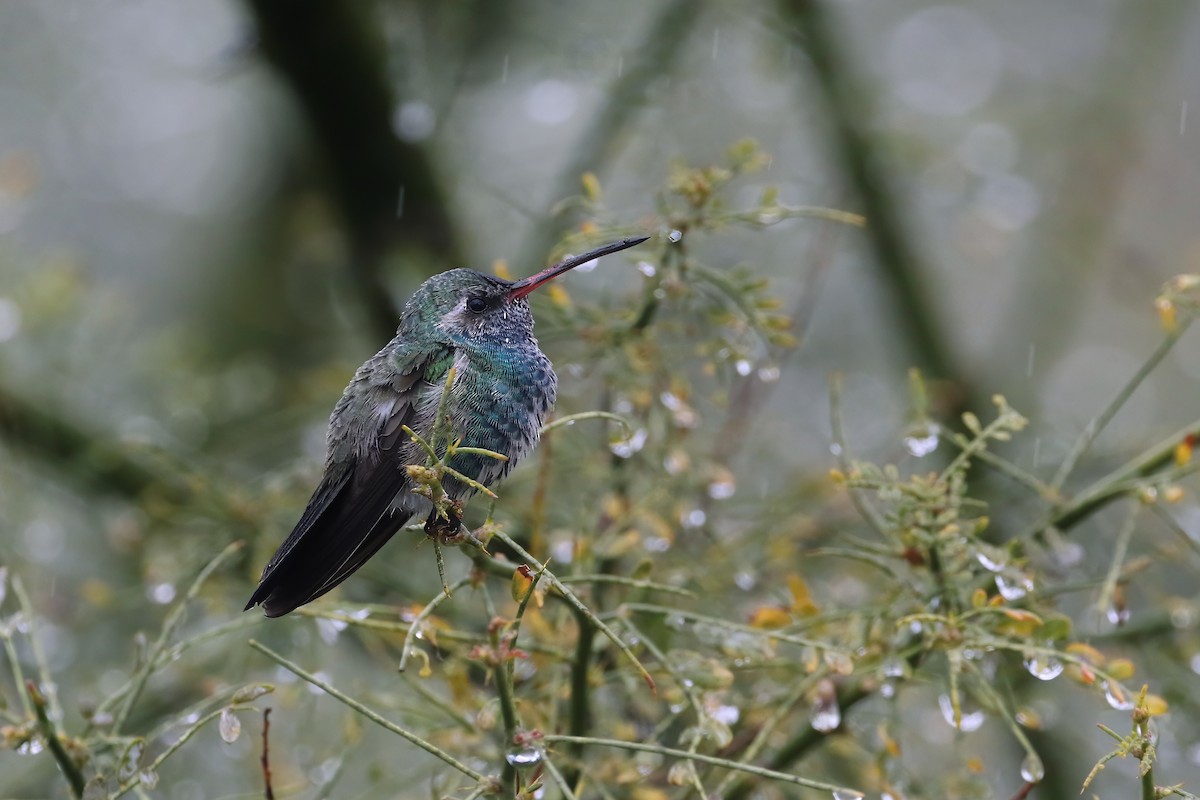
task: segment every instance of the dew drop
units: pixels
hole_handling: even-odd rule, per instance
[[[674,243],[678,243],[683,238],[683,234],[680,230],[674,229],[668,235],[668,240]]]
[[[1038,755],[1034,753],[1029,753],[1023,760],[1020,765],[1020,774],[1023,780],[1029,783],[1038,783],[1042,781],[1045,775],[1044,764]]]
[[[638,429],[626,439],[615,442],[610,442],[610,450],[616,455],[621,458],[630,458],[644,447],[648,437],[648,432],[644,429]]]
[[[748,360],[744,359],[740,359],[735,362],[735,369],[738,375],[743,377],[750,375],[753,370],[753,364]]]
[[[36,755],[42,753],[45,746],[43,741],[37,737],[31,737],[16,748],[16,752],[21,755]]]
[[[540,751],[534,748],[525,748],[527,749],[514,750],[509,752],[505,755],[505,759],[510,765],[517,766],[529,766],[539,763],[542,759],[542,755]]]
[[[904,678],[908,676],[909,672],[909,667],[906,661],[893,657],[884,662],[881,669],[883,675],[888,678]]]
[[[147,594],[152,601],[158,604],[168,604],[174,600],[176,596],[176,588],[172,584],[165,582],[161,582],[149,588]]]
[[[722,477],[710,483],[707,490],[709,497],[716,500],[728,499],[734,495],[736,491],[736,484],[732,476],[722,476]]]
[[[706,512],[702,509],[698,508],[694,508],[681,514],[681,523],[686,528],[693,529],[702,527],[705,523],[707,518]]]
[[[940,440],[940,427],[935,424],[931,424],[922,430],[904,438],[904,445],[911,455],[919,458],[924,457],[936,451]]]
[[[836,687],[830,679],[824,679],[817,685],[815,698],[810,713],[810,723],[814,730],[823,733],[829,733],[835,731],[841,724],[841,711],[838,703]]]
[[[647,277],[653,277],[657,272],[655,265],[648,261],[638,261],[636,266],[639,272]]]
[[[219,733],[222,739],[227,743],[233,743],[239,738],[241,731],[241,724],[239,719],[230,707],[226,707],[221,713],[218,725]]]
[[[1065,668],[1063,662],[1051,655],[1039,653],[1028,656],[1023,662],[1029,673],[1040,680],[1047,681],[1052,680],[1062,674]]]
[[[158,784],[159,780],[159,776],[156,771],[149,769],[145,769],[138,773],[139,782],[144,789],[153,790]]]
[[[1104,689],[1105,699],[1110,707],[1116,710],[1130,710],[1134,708],[1134,703],[1130,698],[1129,693],[1122,687],[1118,684],[1112,684],[1106,680],[1103,685]]]
[[[734,576],[734,582],[737,587],[744,591],[750,591],[757,585],[757,578],[753,572],[746,570],[738,571]],[[1200,674],[1200,653],[1193,660],[1193,670]]]
[[[1128,622],[1130,618],[1130,612],[1129,607],[1113,605],[1106,610],[1106,617],[1110,624],[1117,626],[1121,626]]]
[[[1034,589],[1033,581],[1026,576],[1019,573],[995,574],[995,583],[998,591],[1003,598],[1011,602],[1022,599]]]
[[[863,800],[864,796],[863,794],[854,790],[846,789],[837,789],[832,792],[833,800]]]
[[[987,570],[994,573],[999,573],[1007,566],[1007,562],[998,551],[981,548],[975,552],[975,556],[978,562]]]
[[[959,724],[956,724],[954,708],[950,696],[946,694],[941,694],[938,699],[939,705],[943,717],[950,726],[965,732],[971,732],[979,729],[985,720],[985,714],[982,710],[969,711],[960,705],[961,714]]]

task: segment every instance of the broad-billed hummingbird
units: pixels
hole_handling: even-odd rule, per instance
[[[567,259],[530,277],[512,282],[468,269],[453,269],[427,279],[406,303],[395,338],[359,368],[330,416],[325,471],[300,520],[266,566],[246,609],[260,604],[268,617],[279,617],[331,590],[366,562],[416,513],[435,513],[429,500],[415,493],[406,466],[425,463],[425,451],[402,430],[405,425],[428,442],[432,434],[450,367],[455,379],[446,394],[445,413],[453,433],[465,445],[506,455],[504,462],[485,455],[456,453],[447,465],[486,486],[502,478],[536,443],[542,423],[556,399],[556,375],[533,335],[533,318],[526,298],[533,290],[576,266],[644,242],[649,237],[628,238]],[[472,487],[446,474],[441,484],[449,500],[463,500],[473,493]]]

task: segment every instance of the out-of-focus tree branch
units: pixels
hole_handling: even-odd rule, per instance
[[[808,56],[812,79],[827,108],[829,146],[835,155],[836,163],[867,218],[866,236],[881,276],[892,292],[897,326],[916,363],[928,377],[948,381],[955,387],[954,397],[948,398],[951,413],[973,405],[970,385],[954,359],[923,280],[921,259],[892,198],[888,179],[867,133],[866,91],[856,82],[850,56],[844,51],[826,3],[821,0],[780,0],[779,6],[785,21],[790,25],[795,44]]]
[[[387,337],[397,328],[398,312],[383,279],[382,266],[387,255],[397,248],[425,254],[438,270],[462,264],[459,239],[432,162],[424,149],[396,138],[391,122],[396,103],[387,75],[383,45],[371,27],[368,7],[355,3],[320,3],[291,0],[247,0],[257,22],[260,50],[294,92],[324,157],[333,193],[342,212],[351,244],[352,273],[373,331]]]
[[[117,443],[93,434],[67,420],[42,404],[21,397],[0,385],[0,436],[9,444],[31,453],[46,463],[61,469],[92,490],[130,498],[137,498],[152,487],[171,496],[179,496],[184,490],[182,485],[173,482],[132,457]]]

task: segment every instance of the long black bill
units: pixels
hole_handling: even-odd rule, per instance
[[[578,256],[574,256],[529,277],[519,280],[512,284],[510,298],[515,299],[526,296],[538,287],[563,273],[597,258],[633,247],[648,240],[648,236],[629,238],[616,242],[607,244]]]

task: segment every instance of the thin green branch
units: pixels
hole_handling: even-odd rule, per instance
[[[1071,501],[1054,508],[1048,518],[1022,533],[1024,538],[1051,526],[1064,530],[1073,527],[1115,500],[1137,488],[1141,480],[1155,474],[1174,461],[1179,445],[1200,435],[1200,421],[1193,422],[1167,437],[1077,494]]]
[[[1096,606],[1102,616],[1111,606],[1131,539],[1136,527],[1136,521],[1142,506],[1138,501],[1131,501],[1129,510],[1122,526],[1118,533],[1112,554],[1112,559],[1097,599]]]
[[[491,783],[489,778],[459,761],[439,748],[391,722],[363,704],[338,690],[326,682],[306,671],[281,655],[255,640],[250,640],[249,645],[297,676],[322,690],[335,699],[359,713],[368,719],[438,758],[448,765],[480,784]]]
[[[838,792],[845,796],[862,796],[862,792],[846,787],[806,778],[792,774],[741,763],[728,759],[675,749],[653,744],[589,737],[582,737],[548,734],[543,739],[548,743],[576,743],[586,746],[597,746],[657,754],[666,757],[687,759],[744,773],[758,777],[829,792]]]
[[[828,642],[794,635],[775,629],[769,630],[698,613],[655,604],[632,602],[621,604],[617,613],[622,614],[627,611],[670,616],[677,616],[686,620],[708,624],[730,630],[755,634],[764,638],[817,649],[824,651],[838,652],[839,648],[831,646]]]
[[[26,680],[25,687],[34,708],[39,730],[47,746],[67,781],[75,798],[82,798],[86,782],[80,766],[68,752],[54,723],[47,712],[47,699],[32,680]]]
[[[398,666],[398,672],[405,672],[410,652],[414,640],[422,628],[422,623],[446,600],[450,598],[453,592],[472,582],[470,575],[462,577],[452,585],[444,589],[424,607],[420,611],[410,624],[402,646],[402,651]]]
[[[605,419],[619,424],[627,435],[632,432],[633,428],[625,418],[617,414],[604,411],[594,410],[565,416],[543,425],[539,432],[539,436],[544,436],[548,433],[559,428],[573,426],[576,422],[591,419]]]
[[[590,573],[560,577],[561,582],[568,585],[579,584],[605,584],[616,585],[692,598],[696,597],[695,593],[687,589],[657,582],[614,575]]]
[[[168,614],[158,637],[148,650],[144,660],[134,677],[131,687],[114,715],[111,731],[114,735],[119,733],[149,680],[150,675],[158,668],[160,655],[167,647],[169,641],[183,620],[188,603],[196,598],[202,586],[215,571],[245,545],[243,541],[235,541],[227,546],[203,568],[186,593]],[[96,711],[107,710],[120,695],[112,695]]]
[[[1191,322],[1190,314],[1174,329],[1169,331],[1153,352],[1099,414],[1090,421],[1063,460],[1051,482],[1051,486],[1056,492],[1061,489],[1079,461],[1096,438],[1149,375],[1171,351]]]
[[[618,648],[635,667],[652,691],[656,691],[654,680],[644,665],[640,662],[626,643],[576,596],[569,587],[563,583],[514,540],[500,529],[493,534],[506,544],[519,556],[527,561],[535,570],[544,574],[547,581],[566,599],[568,603],[586,618]]]

